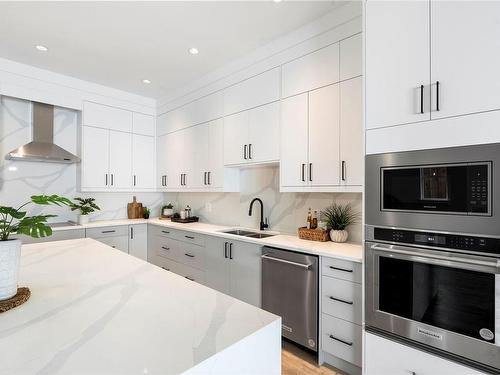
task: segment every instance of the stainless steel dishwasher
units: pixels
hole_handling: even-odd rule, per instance
[[[269,247],[263,247],[262,252],[262,308],[282,317],[282,335],[286,338],[317,352],[318,332],[318,256],[305,254]]]

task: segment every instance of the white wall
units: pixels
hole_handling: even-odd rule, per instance
[[[32,140],[31,105],[29,101],[7,97],[0,96],[0,205],[17,206],[27,201],[31,195],[46,194],[57,194],[72,198],[76,196],[90,196],[95,197],[102,210],[90,217],[94,220],[122,218],[126,218],[126,204],[132,200],[133,193],[96,193],[82,194],[77,192],[77,171],[76,164],[61,164],[5,160],[4,156],[10,151],[27,143]],[[54,122],[54,137],[55,143],[73,153],[78,154],[77,141],[78,111],[71,110],[66,108],[56,108]],[[152,208],[154,214],[158,215],[164,196],[160,193],[137,193],[137,197],[143,204]],[[76,220],[76,214],[71,212],[66,208],[43,207],[44,213],[54,213],[60,216],[51,221]],[[42,207],[32,206],[32,214],[42,212]]]

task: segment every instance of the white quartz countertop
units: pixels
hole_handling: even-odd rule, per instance
[[[149,219],[124,219],[118,220],[96,221],[83,225],[53,228],[55,231],[73,229],[135,224],[149,223],[150,224],[188,231],[203,234],[228,238],[235,240],[260,244],[264,246],[269,246],[318,255],[342,259],[355,262],[362,262],[362,245],[358,243],[346,243],[322,242],[303,240],[294,235],[278,234],[271,237],[260,239],[228,234],[222,232],[233,229],[249,229],[243,228],[217,225],[199,222],[197,223],[175,223],[168,220],[161,220],[157,218]],[[271,231],[266,231],[266,233],[278,233]]]
[[[32,295],[27,303],[0,315],[0,374],[57,373],[102,374],[107,373],[151,373],[176,374],[187,370],[271,324],[275,324],[279,317],[135,258],[91,239],[72,240],[23,245],[19,285],[30,287]]]

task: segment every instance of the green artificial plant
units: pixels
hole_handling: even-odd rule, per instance
[[[359,218],[359,213],[353,210],[352,206],[349,203],[345,204],[341,204],[334,202],[334,203],[320,212],[320,217],[322,221],[326,222],[327,228],[335,230],[345,230],[346,227],[356,222]]]
[[[72,211],[79,210],[81,215],[87,215],[97,210],[100,210],[100,207],[96,204],[94,203],[96,199],[92,198],[85,198],[78,197],[74,198],[76,202],[72,203],[70,207]]]

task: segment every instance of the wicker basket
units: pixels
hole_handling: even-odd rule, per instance
[[[298,229],[298,235],[300,239],[315,241],[325,242],[329,240],[329,238],[328,231],[326,231],[322,229],[309,229],[306,227],[301,227],[299,228]]]

